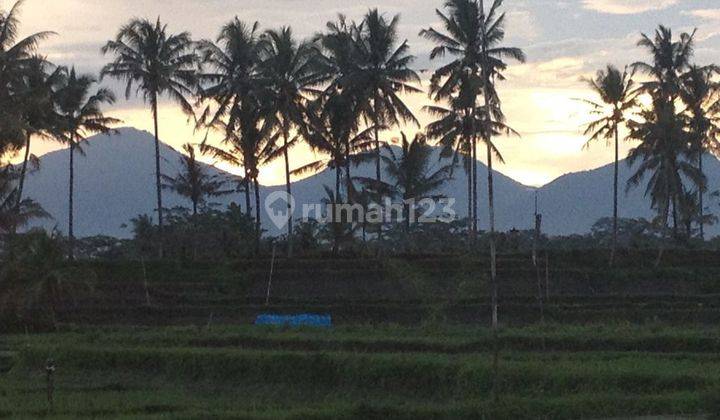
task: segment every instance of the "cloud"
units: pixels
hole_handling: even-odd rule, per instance
[[[661,10],[670,7],[679,3],[679,0],[583,0],[583,6],[587,9],[609,14],[635,14],[642,13],[654,10]]]
[[[683,11],[682,14],[691,16],[705,20],[712,21],[716,21],[720,20],[720,9],[698,9],[696,10]]]
[[[538,27],[536,18],[530,11],[524,10],[516,10],[507,12],[507,22],[508,32],[512,38],[528,41],[535,41],[540,35],[540,28]]]

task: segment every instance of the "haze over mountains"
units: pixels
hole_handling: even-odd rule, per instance
[[[76,157],[76,235],[81,237],[101,234],[128,238],[131,234],[130,228],[122,227],[139,214],[152,214],[155,206],[154,177],[154,152],[153,137],[150,133],[130,128],[123,128],[115,135],[99,135],[91,138],[83,147],[86,155]],[[543,230],[552,235],[564,235],[588,232],[597,219],[612,215],[612,164],[597,169],[565,175],[538,190],[539,206],[543,217]],[[29,176],[25,186],[26,195],[36,200],[53,216],[53,220],[40,221],[41,225],[49,228],[56,227],[66,233],[68,177],[68,150],[62,150],[41,156],[41,169]],[[534,189],[521,184],[498,172],[495,179],[497,225],[499,230],[528,229],[533,227]],[[294,183],[293,192],[298,209],[304,204],[321,203],[325,195],[323,185],[334,186],[334,171],[325,171]],[[652,217],[648,199],[644,198],[644,185],[624,194],[624,184],[632,172],[625,163],[621,161],[621,184],[620,217]],[[459,167],[454,178],[446,183],[440,193],[456,199],[454,208],[460,218],[467,216],[466,178],[463,170]],[[479,162],[479,223],[483,230],[487,225],[486,167]],[[163,144],[161,150],[163,173],[173,175],[177,173],[179,152]],[[705,166],[711,192],[720,186],[720,161],[707,157]],[[190,206],[187,200],[169,191],[164,191],[164,207]],[[373,176],[374,168],[370,163],[354,169],[353,176]],[[212,201],[227,204],[234,201],[244,206],[244,196],[238,193]],[[273,226],[263,208],[263,223],[269,234],[278,234],[279,230]],[[261,187],[261,204],[267,195],[275,191],[284,190],[283,186]],[[719,227],[708,228],[708,235],[720,234]],[[220,169],[208,167],[210,172],[223,173]],[[295,217],[301,217],[301,209],[296,211]]]

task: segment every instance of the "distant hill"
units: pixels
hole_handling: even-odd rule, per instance
[[[541,188],[539,194],[539,203],[541,210],[545,215],[543,221],[545,229],[549,232],[563,235],[587,232],[595,221],[603,217],[612,216],[613,180],[613,165],[611,164],[593,170],[568,174],[561,177]],[[646,180],[636,187],[626,192],[627,181],[634,172],[625,161],[621,161],[619,168],[619,216],[627,218],[653,218],[655,213],[650,209],[649,197],[645,197]],[[711,155],[704,157],[704,170],[708,179],[709,192],[720,188],[720,161]],[[705,207],[715,214],[720,214],[718,203],[707,194],[705,200]],[[706,227],[707,235],[720,235],[720,226]]]
[[[124,128],[114,135],[100,135],[90,138],[84,146],[85,155],[76,158],[76,234],[81,237],[99,234],[127,237],[132,233],[122,226],[135,216],[153,212],[155,200],[154,179],[154,139],[150,133],[130,128]],[[597,219],[612,215],[612,164],[595,170],[565,175],[539,189],[539,204],[544,216],[544,230],[551,234],[586,233]],[[43,226],[50,228],[56,225],[62,231],[66,231],[68,176],[68,150],[61,150],[41,156],[41,170],[28,177],[25,190],[27,195],[36,199],[55,219],[41,222]],[[533,227],[534,189],[523,185],[498,172],[495,179],[497,225],[499,230],[528,229]],[[320,203],[325,194],[323,185],[334,186],[334,173],[329,170],[294,183],[293,192],[299,209],[305,203]],[[637,188],[621,198],[621,217],[651,217],[649,203],[643,196],[643,188]],[[441,192],[448,197],[456,198],[455,209],[459,217],[467,216],[466,178],[463,169],[457,169],[455,178],[446,184]],[[486,166],[479,163],[479,215],[481,229],[487,226]],[[170,175],[177,172],[179,152],[162,143],[161,148],[163,172]],[[720,186],[720,162],[708,157],[706,167],[711,186]],[[164,206],[190,205],[186,200],[168,191],[164,191]],[[353,170],[355,175],[373,177],[374,169],[373,164],[365,164]],[[219,200],[226,204],[233,201],[244,205],[244,197],[238,194]],[[284,190],[282,186],[261,188],[261,200],[273,191]],[[622,162],[621,179],[624,194],[624,183],[631,171]],[[272,234],[278,233],[264,213],[264,227]],[[224,173],[217,168],[208,167],[213,173]],[[710,234],[719,234],[719,229],[709,229]]]

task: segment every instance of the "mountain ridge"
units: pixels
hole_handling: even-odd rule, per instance
[[[146,131],[126,127],[118,129],[118,134],[93,136],[83,145],[86,156],[76,156],[76,233],[78,237],[102,234],[128,238],[132,233],[123,226],[139,214],[153,214],[155,205],[154,156],[154,136]],[[499,230],[530,229],[534,226],[534,194],[537,189],[540,212],[544,214],[543,231],[553,235],[563,235],[588,232],[596,220],[612,214],[612,163],[595,169],[565,174],[539,188],[529,187],[495,170],[496,222]],[[55,219],[35,223],[48,229],[56,226],[64,232],[67,218],[68,162],[68,150],[60,150],[40,156],[41,166],[39,171],[28,176],[25,189],[26,195],[38,201]],[[631,173],[631,168],[623,161],[620,166],[621,193],[620,200],[620,217],[652,217],[649,200],[645,198],[642,186],[625,193],[624,186]],[[325,193],[322,185],[334,185],[334,172],[326,170],[292,183],[293,193],[299,209],[304,204],[321,203]],[[455,198],[454,208],[460,218],[467,216],[467,181],[463,170],[459,167],[452,178],[439,191],[447,197]],[[162,172],[171,176],[176,173],[180,152],[161,141]],[[487,225],[487,176],[478,176],[479,222],[482,229]],[[712,191],[720,184],[720,162],[714,158],[706,160],[706,171]],[[164,207],[189,206],[187,200],[170,191],[164,191]],[[353,176],[374,177],[374,167],[370,162],[353,168]],[[224,206],[234,201],[244,207],[244,197],[239,193],[213,200]],[[273,186],[261,186],[261,204],[270,193],[285,190],[283,185]],[[270,223],[270,218],[262,208],[263,226],[273,235],[282,233]],[[211,165],[203,164],[211,174],[223,174],[232,179],[237,177]],[[480,174],[485,174],[488,168],[481,162],[477,162]],[[716,226],[708,229],[710,235],[720,234]],[[439,149],[435,149],[435,157],[439,160]],[[298,209],[295,216],[300,217],[301,213]]]

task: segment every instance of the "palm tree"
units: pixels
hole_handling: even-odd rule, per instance
[[[97,83],[97,79],[91,75],[77,75],[73,67],[63,78],[58,87],[55,101],[58,115],[58,125],[57,134],[60,140],[69,144],[69,183],[68,204],[69,208],[68,219],[68,236],[69,240],[68,255],[69,260],[74,260],[74,174],[74,157],[76,149],[82,153],[80,146],[86,139],[88,135],[99,133],[107,133],[111,131],[110,125],[117,124],[119,120],[105,116],[101,108],[105,104],[114,104],[115,96],[109,89],[99,88],[95,93],[91,93],[92,86]]]
[[[386,153],[382,156],[390,182],[377,183],[377,181],[368,179],[360,179],[374,191],[383,190],[383,195],[403,201],[405,226],[408,231],[411,224],[411,206],[413,202],[416,207],[423,200],[429,199],[438,200],[444,197],[434,193],[449,179],[454,165],[452,164],[435,167],[432,161],[433,155],[433,150],[427,143],[426,137],[418,132],[412,141],[408,141],[406,134],[401,132],[401,149],[399,155],[389,146],[385,146]]]
[[[192,204],[192,238],[193,258],[197,258],[198,245],[197,236],[198,228],[197,224],[198,208],[206,204],[206,198],[211,197],[218,197],[232,193],[233,189],[224,189],[227,183],[227,179],[219,174],[211,175],[207,170],[197,159],[196,147],[190,143],[185,143],[183,147],[184,154],[179,158],[180,170],[175,176],[162,175],[162,177],[165,182],[163,187],[171,190],[184,197],[188,198]]]
[[[421,92],[412,84],[421,82],[419,76],[410,67],[415,57],[409,54],[409,45],[407,41],[398,44],[398,31],[399,15],[394,16],[389,22],[377,9],[371,9],[360,24],[347,23],[342,14],[337,22],[327,23],[328,31],[320,37],[324,53],[325,75],[330,81],[325,93],[339,92],[350,95],[358,103],[358,115],[372,121],[368,126],[374,126],[376,180],[380,181],[382,177],[380,162],[380,129],[394,126],[401,122],[418,124],[416,117],[398,95],[402,93]]]
[[[35,58],[35,54],[39,43],[55,33],[47,31],[35,33],[19,40],[20,21],[19,16],[24,0],[17,0],[9,11],[5,12],[0,9],[0,156],[10,152],[14,152],[26,146],[27,138],[23,113],[28,103],[26,95],[25,82],[28,75],[28,66]]]
[[[622,72],[612,65],[608,65],[605,70],[600,70],[594,79],[586,80],[593,93],[601,99],[601,103],[590,101],[584,101],[591,106],[591,113],[599,118],[588,124],[584,134],[590,136],[589,141],[585,144],[586,149],[593,142],[600,139],[604,139],[608,142],[614,138],[614,163],[613,229],[610,265],[613,265],[617,244],[618,222],[618,187],[619,165],[619,128],[626,120],[625,114],[637,104],[634,81],[632,79],[633,75],[626,70]]]
[[[481,108],[475,107],[466,107],[463,103],[463,99],[458,97],[450,100],[451,106],[432,105],[423,107],[425,111],[437,118],[426,127],[427,136],[432,139],[436,139],[442,149],[441,156],[452,159],[455,164],[462,158],[468,184],[467,190],[468,196],[468,232],[469,238],[468,245],[472,247],[475,234],[477,230],[477,212],[476,189],[477,159],[474,155],[475,129],[483,124]],[[509,134],[518,134],[501,122],[495,121],[493,125],[497,131]],[[495,157],[503,164],[504,160],[499,150],[491,143]]]
[[[720,122],[717,115],[720,110],[720,85],[711,78],[719,70],[713,66],[703,68],[696,66],[692,66],[682,77],[682,85],[680,96],[687,109],[691,138],[690,151],[692,158],[696,159],[699,171],[704,174],[703,167],[703,155],[708,152],[717,155],[720,151],[720,142],[717,137],[720,132]],[[704,198],[705,188],[698,188],[696,206],[690,206],[698,211],[699,234],[701,239],[704,239]]]
[[[666,229],[671,207],[674,226],[674,235],[677,239],[677,232],[679,201],[685,190],[682,177],[684,176],[702,189],[704,185],[704,176],[691,164],[683,159],[683,155],[687,155],[692,139],[686,129],[686,118],[677,108],[676,103],[682,92],[682,75],[689,69],[694,50],[694,33],[682,33],[678,40],[674,39],[671,29],[659,25],[653,38],[643,34],[637,45],[645,48],[652,55],[652,63],[638,62],[633,64],[634,68],[648,75],[649,80],[641,84],[640,91],[649,95],[652,99],[652,108],[642,111],[643,122],[631,124],[631,137],[643,143],[631,151],[628,161],[631,164],[642,158],[642,163],[628,183],[629,187],[637,185],[645,173],[653,172],[645,192],[652,197],[651,206],[658,211],[660,223]]]
[[[53,107],[54,98],[58,83],[63,79],[63,68],[57,67],[50,72],[50,64],[43,58],[36,55],[27,59],[23,67],[24,76],[16,94],[22,98],[19,105],[21,122],[20,126],[25,140],[24,147],[24,155],[19,179],[18,194],[18,205],[22,199],[28,164],[30,159],[31,141],[33,135],[38,135],[48,138],[56,128],[55,114]]]
[[[493,154],[496,149],[491,138],[498,133],[496,123],[504,123],[500,100],[495,87],[496,80],[505,80],[502,71],[507,68],[506,59],[512,59],[521,62],[525,62],[525,54],[518,48],[501,46],[505,36],[505,14],[499,12],[504,0],[495,0],[486,12],[483,0],[447,0],[445,4],[447,15],[438,10],[437,14],[443,23],[445,34],[432,28],[421,31],[421,35],[437,44],[431,53],[431,60],[448,54],[454,57],[452,61],[436,70],[432,77],[430,93],[439,101],[446,100],[455,100],[467,107],[466,114],[471,115],[479,112],[483,115],[475,117],[481,120],[480,126],[473,127],[473,139],[471,140],[474,178],[473,208],[477,209],[476,167],[477,157],[475,136],[479,135],[486,144],[488,167],[488,194],[490,229],[490,247],[492,298],[492,328],[497,329],[497,291],[496,268],[495,219],[493,177]],[[475,103],[481,94],[484,98],[484,104],[481,108]],[[474,209],[473,224],[476,231],[477,211]]]
[[[375,127],[360,128],[355,112],[356,108],[352,98],[342,94],[336,94],[313,102],[306,110],[306,123],[300,132],[309,146],[316,152],[321,153],[321,158],[295,170],[294,174],[316,173],[327,168],[334,169],[336,174],[334,197],[338,200],[342,200],[341,182],[344,177],[347,203],[351,201],[352,183],[351,167],[352,163],[359,163],[373,146],[372,134]],[[343,168],[345,173],[343,178]]]
[[[199,206],[204,205],[207,197],[217,197],[229,194],[233,191],[225,189],[228,180],[218,174],[213,175],[209,174],[207,170],[197,159],[196,146],[187,142],[183,147],[184,154],[179,158],[180,170],[174,177],[166,175],[161,176],[165,182],[164,187],[173,191],[182,196],[187,198],[191,201],[193,216],[197,216]]]
[[[494,123],[504,123],[504,118],[499,97],[495,87],[495,81],[505,79],[501,72],[506,69],[507,65],[503,60],[509,58],[519,62],[525,62],[525,55],[521,49],[514,47],[504,47],[500,45],[504,39],[505,33],[504,29],[505,13],[498,14],[504,0],[494,0],[488,12],[485,12],[483,0],[480,0],[480,7],[481,37],[481,56],[480,67],[482,79],[484,102],[484,123],[481,130],[482,136],[486,145],[488,168],[488,198],[490,229],[491,279],[493,286],[493,328],[497,328],[497,295],[496,262],[495,219],[493,177],[493,155],[494,147],[492,139],[498,133]]]
[[[245,184],[253,186],[255,201],[256,253],[259,253],[260,239],[262,234],[261,221],[260,194],[259,173],[261,167],[278,157],[281,152],[276,147],[272,124],[264,121],[263,117],[267,112],[267,108],[263,109],[247,105],[236,111],[240,114],[233,117],[240,120],[239,124],[240,128],[237,132],[224,129],[225,137],[222,142],[224,147],[213,146],[207,143],[202,143],[199,148],[204,154],[208,154],[214,158],[234,166],[243,167],[245,172]],[[245,187],[246,203],[249,215],[250,209],[250,189]]]
[[[108,42],[102,49],[103,54],[113,53],[116,57],[114,61],[106,65],[101,72],[101,78],[108,76],[126,81],[126,98],[130,97],[135,86],[137,93],[142,93],[143,99],[150,104],[154,123],[155,145],[155,165],[160,257],[163,253],[163,213],[161,184],[160,151],[158,120],[158,104],[161,96],[165,95],[180,105],[182,110],[189,115],[193,115],[193,108],[187,97],[194,95],[197,83],[196,68],[199,60],[189,33],[169,34],[166,27],[159,19],[154,24],[146,19],[133,19],[120,29],[115,39]]]
[[[232,150],[224,154],[222,149],[211,150],[205,141],[200,151],[210,151],[223,161],[231,163],[236,162],[244,168],[243,180],[246,202],[246,213],[251,217],[250,193],[251,185],[255,175],[253,169],[257,149],[253,141],[246,143],[241,142],[237,134],[238,129],[241,125],[243,110],[248,111],[252,107],[256,107],[259,97],[266,97],[266,83],[259,74],[260,50],[257,32],[258,23],[248,26],[237,18],[223,26],[216,43],[208,40],[200,41],[199,46],[206,72],[198,75],[203,87],[200,92],[201,98],[212,103],[212,107],[208,104],[197,124],[222,131],[224,140],[232,145]],[[246,117],[250,112],[245,112]]]
[[[694,39],[695,33],[682,33],[678,41],[674,41],[671,29],[660,25],[656,31],[653,39],[644,33],[637,45],[646,49],[652,56],[652,63],[639,62],[633,63],[633,68],[650,76],[650,80],[641,84],[641,91],[649,94],[656,98],[661,98],[666,101],[671,102],[678,98],[681,92],[682,80],[683,73],[690,68],[690,63],[694,53]]]
[[[316,59],[318,50],[314,43],[307,41],[297,42],[293,37],[292,30],[288,27],[284,27],[278,30],[270,30],[264,33],[261,38],[260,69],[262,76],[268,80],[272,97],[273,110],[283,139],[283,155],[285,167],[286,191],[289,197],[291,193],[289,151],[290,129],[304,124],[304,112],[309,95],[317,93],[313,86],[317,85],[321,79]],[[293,250],[293,215],[288,201],[288,256],[292,258]]]
[[[30,199],[21,200],[19,206],[17,205],[19,192],[16,185],[19,175],[12,165],[8,165],[0,169],[0,236],[11,233],[15,228],[23,226],[33,219],[51,217],[42,208],[39,204]]]
[[[630,137],[642,142],[629,152],[628,162],[631,166],[640,160],[638,168],[628,181],[628,188],[639,185],[648,173],[650,174],[645,192],[651,199],[651,207],[658,212],[659,222],[666,232],[671,209],[674,223],[674,235],[677,239],[678,212],[681,205],[680,201],[687,192],[683,180],[687,179],[696,185],[705,186],[705,177],[692,162],[684,159],[691,139],[689,133],[685,131],[681,116],[675,109],[674,104],[657,97],[651,110],[643,110],[640,115],[644,122],[638,123],[633,121],[629,125],[631,130]],[[662,249],[658,258],[658,264],[662,253]]]
[[[451,138],[458,143],[457,151],[464,151],[470,162],[468,166],[469,233],[471,245],[477,233],[477,154],[476,147],[478,127],[476,125],[477,98],[481,93],[478,59],[480,55],[478,34],[480,30],[479,18],[479,5],[473,0],[445,1],[446,14],[436,9],[436,13],[442,21],[446,34],[431,27],[420,32],[421,36],[437,44],[431,52],[430,59],[444,58],[446,54],[453,56],[453,60],[435,70],[431,78],[429,94],[435,102],[445,103],[450,107],[434,112],[431,108],[430,113],[439,114],[440,120],[451,116],[450,109],[457,115],[454,117],[458,137]]]
[[[416,58],[409,54],[409,45],[406,39],[399,44],[397,29],[400,16],[396,15],[389,21],[376,9],[371,9],[365,16],[359,28],[356,40],[357,66],[344,82],[366,106],[361,108],[364,114],[369,117],[374,127],[374,133],[376,161],[376,180],[381,182],[381,152],[379,131],[381,127],[393,127],[401,121],[405,123],[411,122],[419,126],[417,119],[398,95],[402,93],[418,93],[422,91],[411,84],[421,82],[418,74],[409,67]]]

